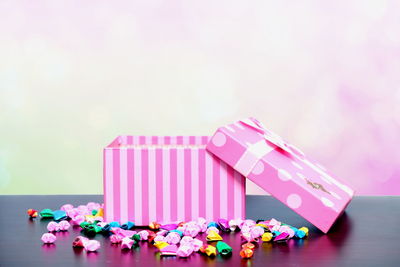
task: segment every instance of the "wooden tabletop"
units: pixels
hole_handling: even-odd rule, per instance
[[[355,197],[348,207],[346,213],[338,220],[329,233],[325,235],[302,218],[278,201],[269,196],[247,196],[247,218],[254,219],[269,219],[274,218],[297,227],[306,226],[310,229],[309,238],[302,240],[291,239],[286,243],[260,243],[255,250],[254,257],[248,260],[241,259],[239,255],[241,239],[238,233],[223,234],[224,241],[233,247],[233,255],[229,258],[216,257],[210,258],[196,253],[187,259],[172,257],[160,257],[156,248],[146,242],[142,242],[136,249],[129,251],[121,251],[119,246],[111,245],[108,239],[101,235],[95,237],[102,245],[98,253],[87,253],[80,249],[73,249],[71,245],[74,238],[80,234],[79,227],[64,233],[57,233],[57,242],[53,245],[42,245],[40,238],[45,231],[48,221],[37,218],[32,220],[27,217],[26,210],[30,208],[40,210],[46,208],[57,209],[62,205],[68,203],[75,205],[84,204],[90,201],[102,202],[102,196],[96,195],[54,195],[50,196],[0,196],[0,266],[84,266],[88,265],[103,266],[191,266],[308,266],[400,266],[400,196],[386,197]]]

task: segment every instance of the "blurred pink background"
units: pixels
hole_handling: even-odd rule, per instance
[[[400,195],[400,2],[391,0],[363,1],[224,1],[149,1],[0,1],[0,194],[55,193],[101,193],[101,148],[119,134],[211,134],[218,126],[243,117],[254,116],[320,162],[338,176],[349,181],[360,195]],[[265,193],[250,184],[247,192],[252,194]],[[50,184],[54,187],[51,191],[44,188]]]

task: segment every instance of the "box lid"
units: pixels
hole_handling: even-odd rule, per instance
[[[331,226],[342,213],[353,197],[354,191],[347,183],[334,177],[322,166],[306,157],[302,151],[285,141],[279,136],[268,130],[257,120],[253,118],[247,118],[217,129],[206,149],[221,159],[300,215],[326,234]]]

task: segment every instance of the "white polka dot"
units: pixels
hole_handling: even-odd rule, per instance
[[[341,198],[339,195],[334,192],[330,192],[332,196],[336,197],[335,198],[340,200]]]
[[[305,180],[306,177],[302,174],[300,173],[296,173],[297,176],[304,180]]]
[[[278,171],[278,176],[281,180],[286,181],[290,180],[291,178],[292,180],[292,177],[286,170],[280,169]]]
[[[226,136],[222,132],[218,132],[213,136],[212,141],[212,142],[215,146],[220,147],[224,145],[225,145],[226,141]]]
[[[330,200],[324,197],[321,197],[321,200],[324,205],[328,207],[333,207],[334,205],[334,203]]]
[[[352,197],[354,194],[354,190],[351,189],[345,185],[341,184],[337,185],[350,196]]]
[[[264,165],[262,161],[258,161],[254,168],[253,167],[252,173],[256,175],[261,175],[259,174],[263,173],[264,169]]]
[[[303,168],[301,165],[294,161],[291,161],[292,165],[296,167],[297,168],[302,170]]]
[[[293,209],[296,209],[301,206],[302,202],[302,201],[301,197],[297,194],[290,194],[287,198],[287,200],[286,201],[288,206]]]

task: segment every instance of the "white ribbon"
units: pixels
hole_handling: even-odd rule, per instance
[[[304,153],[292,145],[284,141],[281,137],[276,134],[272,132],[267,130],[259,121],[253,118],[246,118],[239,122],[251,128],[259,133],[263,136],[263,139],[254,144],[249,145],[247,149],[235,165],[235,169],[241,173],[245,176],[248,176],[255,166],[259,160],[272,151],[277,147],[290,156],[302,159],[304,158]]]

